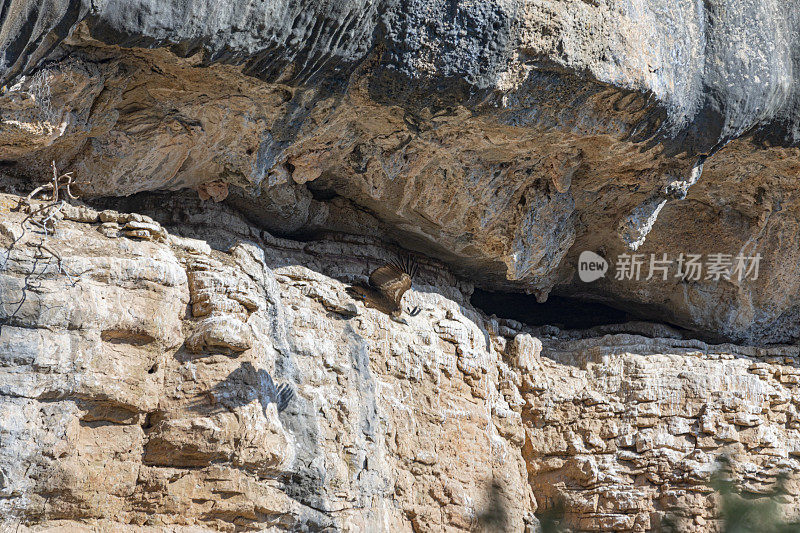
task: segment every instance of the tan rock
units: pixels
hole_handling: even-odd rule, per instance
[[[538,361],[542,352],[542,344],[539,339],[528,334],[520,334],[515,336],[510,345],[510,354],[515,365],[523,374],[533,374],[536,370],[538,366]]]
[[[214,221],[226,211],[206,208],[203,215],[225,239],[204,241],[187,226],[179,238],[165,231],[165,239],[106,239],[91,224],[65,220],[49,243],[76,275],[74,288],[57,270],[0,333],[0,428],[5,443],[0,454],[2,528],[11,510],[34,527],[152,530],[267,528],[278,522],[282,529],[339,528],[366,531],[409,531],[414,523],[436,530],[466,527],[491,502],[491,479],[502,480],[510,527],[521,530],[534,503],[521,450],[525,432],[520,416],[499,393],[501,354],[485,342],[483,321],[461,294],[442,284],[449,297],[434,292],[413,295],[425,311],[413,328],[395,323],[371,309],[349,319],[329,311],[337,301],[346,304],[345,284],[330,277],[304,249],[253,241],[248,226]],[[0,274],[1,294],[18,296],[20,288],[16,275],[30,264],[31,247],[21,244]],[[152,218],[104,210],[102,223],[155,233]],[[288,384],[296,393],[280,414],[276,387]],[[321,240],[316,247],[344,259],[351,249]],[[518,411],[524,403],[518,392],[505,385]],[[453,322],[448,330],[436,326],[441,320]],[[14,213],[5,221],[18,222],[23,215]],[[229,230],[248,229],[246,238]],[[216,251],[227,241],[228,253]]]
[[[213,316],[203,320],[186,340],[186,346],[189,351],[199,353],[205,350],[228,350],[238,353],[249,349],[253,345],[252,333],[250,327],[234,316]]]
[[[410,295],[423,311],[408,327],[357,304],[357,317],[336,311],[348,302],[341,279],[363,276],[363,255],[376,264],[386,253],[373,244],[320,241],[299,244],[261,235],[216,204],[207,204],[196,220],[179,211],[181,238],[146,216],[104,211],[97,216],[105,224],[164,233],[164,239],[107,239],[92,224],[65,217],[47,243],[61,257],[47,255],[38,259],[51,270],[20,307],[12,306],[25,288],[20,281],[37,253],[28,232],[0,265],[2,316],[13,315],[0,331],[0,510],[2,527],[22,521],[32,529],[180,530],[254,528],[336,528],[368,531],[463,530],[492,503],[491,482],[499,480],[511,530],[523,531],[534,523],[529,514],[559,500],[568,504],[566,523],[577,531],[649,531],[669,509],[679,508],[698,532],[712,532],[718,526],[708,483],[720,453],[729,453],[736,478],[763,487],[775,482],[780,470],[800,471],[800,440],[793,380],[796,347],[757,348],[729,345],[724,347],[623,333],[537,336],[523,324],[504,325],[512,341],[493,339],[502,326],[474,309],[441,268],[427,270]],[[25,214],[3,211],[6,244]],[[798,508],[800,494],[792,477],[783,507]],[[289,385],[295,394],[282,411],[277,387]]]
[[[197,188],[198,195],[201,200],[208,200],[213,198],[214,202],[220,202],[226,199],[229,193],[228,187],[228,183],[220,180],[216,180],[214,181],[208,182],[201,185]]]

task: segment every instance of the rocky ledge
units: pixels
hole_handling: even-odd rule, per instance
[[[603,300],[619,307],[636,307],[641,316],[716,334],[720,340],[753,343],[792,342],[800,338],[800,285],[795,274],[800,257],[797,216],[799,25],[797,0],[685,2],[666,0],[535,0],[524,2],[348,1],[332,2],[172,1],[4,0],[0,18],[0,159],[5,171],[35,182],[48,175],[51,161],[82,179],[84,196],[122,196],[144,191],[194,189],[202,196],[226,200],[264,228],[284,237],[299,237],[322,230],[388,238],[446,263],[454,272],[487,288],[534,293],[543,302],[551,292]],[[651,280],[634,283],[609,276],[587,287],[575,275],[578,254],[587,249],[611,259],[633,249],[645,255],[719,254],[762,258],[758,280],[714,278]]]

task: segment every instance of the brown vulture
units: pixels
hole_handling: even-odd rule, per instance
[[[401,316],[403,311],[402,302],[403,295],[412,285],[412,280],[416,274],[418,268],[416,263],[409,256],[399,260],[393,261],[377,268],[370,274],[368,284],[355,284],[347,289],[348,293],[355,298],[364,301],[365,305],[376,309],[389,315],[393,321],[408,324]],[[421,312],[418,306],[407,312],[409,316],[416,316]]]

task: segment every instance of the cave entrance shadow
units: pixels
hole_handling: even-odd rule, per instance
[[[636,315],[596,302],[587,302],[573,298],[551,295],[545,303],[539,303],[534,296],[518,293],[492,292],[476,288],[471,298],[472,305],[489,315],[493,314],[500,318],[515,320],[529,326],[554,326],[560,329],[588,329],[596,326],[626,323],[637,319]]]
[[[688,329],[662,320],[656,320],[644,310],[638,309],[632,304],[632,311],[626,311],[603,304],[566,296],[551,295],[545,303],[538,303],[534,296],[516,293],[492,292],[475,288],[470,303],[485,314],[516,322],[533,335],[539,337],[548,348],[542,355],[560,364],[579,366],[584,363],[574,360],[574,352],[585,352],[584,340],[595,339],[596,354],[615,355],[634,353],[641,356],[667,354],[687,355],[698,351],[708,354],[729,354],[737,358],[758,362],[772,358],[781,358],[787,366],[800,367],[800,346],[787,344],[749,345],[716,334]],[[599,362],[603,357],[596,355],[594,362]]]

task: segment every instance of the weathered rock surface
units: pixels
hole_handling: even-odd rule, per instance
[[[524,1],[350,0],[327,2],[164,0],[1,0],[0,10],[0,194],[0,211],[0,528],[42,529],[444,531],[498,529],[485,521],[503,508],[508,531],[534,531],[538,514],[565,502],[569,526],[575,531],[648,531],[673,513],[685,530],[714,532],[719,527],[709,477],[720,454],[731,456],[734,474],[752,494],[766,494],[783,471],[791,473],[782,505],[791,519],[800,507],[800,437],[798,348],[781,344],[800,340],[800,195],[800,0],[528,0]],[[468,301],[473,287],[605,301],[645,321],[568,331],[488,317]],[[423,269],[407,299],[423,311],[403,326],[349,298],[344,288],[398,251],[395,245],[419,252]],[[757,278],[697,277],[648,275],[647,265],[665,254],[672,260],[690,254],[761,257]],[[614,264],[603,279],[583,284],[577,275],[578,256],[588,249],[610,260],[635,252],[644,263],[640,280],[615,279]],[[85,206],[74,200],[34,213],[47,202],[22,197],[51,179],[52,166],[71,175]],[[287,409],[278,411],[280,385],[296,391]]]
[[[567,522],[576,531],[648,531],[670,511],[693,531],[717,531],[714,497],[707,483],[719,454],[731,457],[735,475],[754,493],[766,492],[782,472],[792,473],[784,506],[788,517],[800,510],[800,418],[796,389],[800,383],[798,347],[755,348],[619,333],[602,336],[547,328],[537,330],[486,316],[468,304],[469,285],[457,281],[441,263],[420,257],[421,273],[407,299],[423,311],[403,326],[349,298],[344,288],[394,253],[373,239],[357,238],[300,242],[277,238],[247,223],[222,205],[177,197],[139,200],[150,216],[65,206],[54,232],[46,236],[25,220],[18,196],[1,195],[0,243],[9,255],[0,257],[0,526],[36,530],[48,527],[129,530],[243,530],[444,531],[495,530],[480,519],[498,503],[506,510],[507,531],[533,531],[537,513],[565,500]],[[285,411],[277,412],[275,385],[289,383],[297,393]],[[105,229],[133,222],[148,228],[150,239]],[[618,330],[669,331],[633,323]]]
[[[419,1],[264,2],[132,1],[5,0],[0,15],[0,78],[7,86],[0,95],[0,159],[11,172],[39,181],[53,160],[85,181],[85,196],[116,196],[151,190],[193,188],[201,197],[228,202],[277,235],[306,235],[321,230],[385,236],[439,259],[485,287],[529,291],[544,299],[552,291],[634,305],[642,314],[739,341],[782,342],[800,339],[797,211],[799,44],[797,1],[756,1],[564,0],[495,3]],[[574,276],[579,252],[590,249],[613,259],[635,242],[644,257],[690,253],[762,256],[760,279],[750,283],[722,279],[625,281],[610,277],[586,286]]]
[[[3,527],[15,525],[77,527],[78,522],[102,527],[197,526],[225,530],[261,528],[300,530],[392,531],[472,529],[490,502],[492,482],[498,482],[511,529],[522,530],[536,508],[522,455],[523,436],[518,413],[511,413],[498,388],[503,355],[488,344],[483,320],[435,263],[427,266],[412,300],[424,310],[405,327],[351,300],[341,279],[358,277],[389,254],[374,243],[285,242],[251,227],[224,210],[174,210],[169,213],[184,222],[168,235],[157,222],[146,222],[166,238],[159,240],[103,233],[104,220],[129,218],[111,210],[94,214],[95,223],[70,220],[78,210],[66,208],[54,234],[43,236],[32,226],[11,246],[26,214],[12,211],[19,198],[2,196],[2,247],[11,249],[0,270],[0,361],[0,513]],[[285,411],[278,413],[273,394],[279,383],[290,383],[297,393]],[[335,311],[350,306],[358,315],[348,319]],[[196,231],[208,234],[208,242],[192,239]],[[515,434],[505,431],[509,420],[517,420]]]

